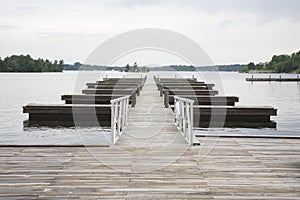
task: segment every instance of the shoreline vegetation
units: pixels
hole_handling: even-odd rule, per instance
[[[171,65],[155,67],[138,66],[138,65],[135,61],[132,66],[128,64],[125,66],[106,66],[83,64],[77,61],[73,64],[64,64],[64,60],[56,61],[58,60],[51,61],[47,59],[37,58],[39,59],[34,59],[29,55],[13,55],[2,60],[0,56],[0,72],[15,72],[19,73],[26,72],[37,72],[35,73],[44,72],[52,72],[73,71],[110,71],[133,72],[139,72],[160,71],[221,71],[238,72],[247,65],[239,64],[225,65],[203,66],[199,67],[184,65]]]
[[[199,67],[184,65],[171,65],[156,67],[150,67],[142,66],[138,67],[136,61],[131,67],[128,63],[125,67],[119,66],[102,66],[83,64],[77,62],[72,65],[73,64],[65,64],[64,66],[64,70],[69,71],[93,71],[102,70],[111,71],[132,72],[139,72],[160,71],[232,71],[237,72],[239,71],[247,65],[238,64],[226,65],[205,66]]]
[[[50,61],[51,60],[39,58],[35,60],[29,55],[12,55],[12,56],[4,58],[4,60],[3,61],[0,56],[0,60],[0,72],[62,72],[63,70],[64,62],[63,60],[57,61],[58,60]]]
[[[14,55],[7,57],[2,60],[0,56],[0,72],[52,72],[73,71],[110,71],[133,72],[144,72],[146,73],[150,71],[212,71],[210,72],[216,71],[248,73],[289,73],[300,74],[300,51],[291,55],[274,55],[271,61],[269,62],[255,64],[254,62],[250,62],[248,65],[240,64],[225,65],[203,66],[199,67],[184,65],[173,65],[154,67],[139,66],[135,61],[132,66],[128,64],[125,66],[106,66],[83,64],[79,62],[75,62],[74,64],[64,64],[63,60],[56,61],[58,60],[51,61],[47,59],[37,58],[39,59],[34,59],[29,55]]]
[[[282,55],[274,55],[271,60],[271,61],[263,63],[261,62],[257,64],[253,62],[251,62],[246,66],[240,70],[240,73],[284,73],[299,74],[300,72],[300,51],[296,53],[294,53],[291,55],[284,54]]]

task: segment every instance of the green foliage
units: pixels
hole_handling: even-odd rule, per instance
[[[132,68],[133,72],[137,72],[138,70],[137,63],[135,61]]]
[[[248,67],[245,67],[241,69],[240,72],[243,73],[248,73],[249,71]]]
[[[255,65],[253,62],[250,62],[248,65],[248,70],[254,70],[256,66]]]
[[[130,65],[128,63],[125,68],[125,72],[129,72],[130,68]]]
[[[239,71],[242,72],[248,72],[252,70],[253,71],[267,72],[286,73],[299,73],[300,69],[300,51],[296,53],[294,53],[290,56],[291,55],[275,55],[273,56],[271,61],[267,63],[262,63],[256,64],[256,65],[252,62],[247,65],[248,66]]]
[[[48,60],[44,60],[40,58],[36,60],[35,60],[29,55],[23,56],[25,55],[13,55],[9,57],[6,57],[3,61],[0,57],[0,72],[62,72],[63,68],[63,62],[62,60],[58,62],[56,59],[52,64],[52,62]]]
[[[145,67],[138,67],[137,62],[134,62],[133,66],[131,67],[128,63],[124,69],[125,72],[149,72],[149,70]]]

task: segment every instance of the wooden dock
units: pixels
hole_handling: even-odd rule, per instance
[[[129,118],[127,127],[115,146],[105,146],[62,145],[46,146],[40,145],[26,146],[6,145],[0,146],[0,199],[157,199],[286,199],[299,199],[300,193],[300,139],[294,138],[210,137],[199,137],[201,146],[189,146],[181,135],[174,124],[174,115],[171,109],[164,107],[163,99],[157,90],[153,79],[148,79],[134,108],[129,108]]]
[[[130,147],[128,142],[134,142],[124,139],[114,147],[92,147],[88,148],[74,147],[0,147],[0,199],[7,199],[149,199],[267,199],[271,200],[278,199],[298,200],[300,193],[300,140],[281,139],[225,138],[201,138],[202,147],[189,147],[186,143],[187,149],[179,156],[175,145],[171,148],[165,148],[142,146]],[[157,165],[161,166],[161,162],[166,165],[158,170]],[[150,169],[156,169],[152,171],[139,172]]]

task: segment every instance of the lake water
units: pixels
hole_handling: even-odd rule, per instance
[[[62,73],[0,73],[0,144],[7,144],[97,144],[108,143],[109,137],[109,128],[94,127],[92,128],[79,128],[81,127],[67,128],[59,127],[55,128],[43,127],[27,128],[23,126],[23,121],[28,119],[28,115],[22,113],[22,106],[31,103],[63,103],[60,99],[61,94],[80,94],[80,91],[85,88],[85,82],[94,82],[102,76],[107,76],[102,72],[64,72]],[[147,76],[158,75],[161,77],[192,77],[192,75],[209,83],[215,83],[221,95],[235,95],[240,97],[240,102],[236,105],[263,105],[272,106],[278,109],[278,116],[272,118],[277,124],[277,129],[250,129],[234,128],[214,129],[220,134],[232,134],[281,135],[300,135],[300,83],[268,82],[246,82],[245,78],[251,75],[229,72],[151,72]],[[109,77],[122,77],[125,73],[117,72],[106,72]],[[142,74],[126,74],[126,77],[140,77]],[[208,129],[198,129],[197,133],[206,133]],[[265,74],[255,75],[255,77],[267,77],[270,75]],[[296,75],[283,74],[282,77],[296,77]],[[279,75],[272,74],[274,77]]]

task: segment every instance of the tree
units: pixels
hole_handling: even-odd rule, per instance
[[[130,65],[128,63],[125,68],[125,72],[129,72],[130,70]]]
[[[300,51],[296,53],[294,53],[290,56],[291,55],[274,55],[271,60],[270,62],[264,63],[260,63],[256,65],[252,62],[247,65],[248,70],[265,70],[266,69],[272,72],[283,73],[292,73],[290,72],[296,73],[300,71]],[[245,69],[244,69],[240,71],[248,71]]]
[[[5,72],[6,70],[5,64],[3,60],[2,60],[0,56],[0,72]]]
[[[248,69],[250,70],[254,70],[256,66],[255,65],[253,62],[250,62],[248,65]]]
[[[136,72],[138,71],[137,62],[134,62],[133,67],[133,71]]]
[[[2,59],[0,59],[0,71],[3,72],[49,72],[47,71],[54,72],[61,72],[63,69],[63,61],[54,61],[54,63],[48,60],[48,59],[44,61],[44,60],[40,58],[36,60],[35,60],[29,55],[23,56],[25,55],[13,55],[9,57],[6,57],[2,62]]]
[[[59,71],[63,71],[64,61],[63,60],[59,60],[59,64],[58,65]]]
[[[75,68],[81,69],[80,68],[82,64],[79,62],[75,62],[74,64]]]
[[[18,65],[16,61],[14,60],[9,60],[8,63],[8,68],[9,72],[17,72],[18,70]]]

